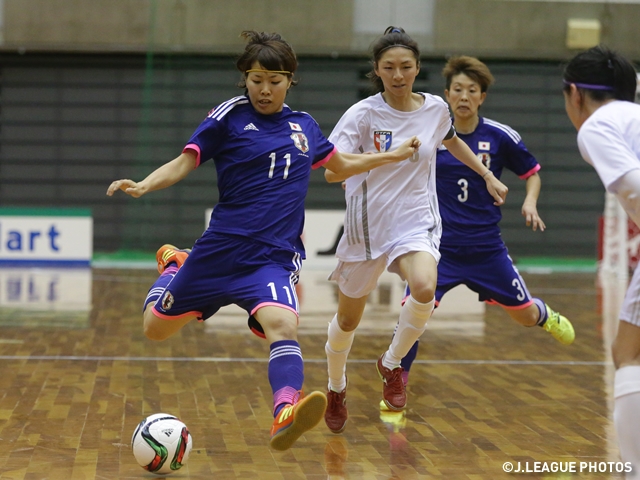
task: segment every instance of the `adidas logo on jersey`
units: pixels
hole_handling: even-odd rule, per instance
[[[250,123],[244,127],[244,131],[251,130],[259,131],[259,129],[252,123]]]

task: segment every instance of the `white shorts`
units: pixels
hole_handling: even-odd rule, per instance
[[[640,327],[640,265],[635,270],[626,292],[619,316],[619,319]]]
[[[360,298],[366,296],[376,288],[378,279],[386,268],[391,272],[399,275],[401,279],[405,280],[402,275],[395,260],[405,254],[412,252],[426,252],[432,255],[437,263],[440,258],[440,253],[429,238],[421,236],[402,240],[392,247],[391,251],[371,260],[365,260],[352,262],[340,260],[337,266],[328,279],[337,282],[340,290],[345,295],[352,298]]]

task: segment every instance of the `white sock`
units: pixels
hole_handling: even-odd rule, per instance
[[[328,388],[338,393],[342,391],[346,388],[346,363],[355,335],[355,330],[350,332],[346,332],[341,329],[337,320],[336,314],[328,326],[328,339],[325,348],[327,359],[329,381]]]
[[[640,471],[640,365],[629,365],[618,369],[615,374],[614,387],[614,396],[615,400],[613,417],[622,461],[632,463],[633,472],[629,475],[638,475]],[[630,476],[627,478],[639,478]]]
[[[410,295],[406,301],[401,310],[398,323],[394,337],[388,350],[384,356],[382,363],[386,368],[393,369],[399,366],[402,359],[409,351],[415,342],[422,334],[425,331],[427,322],[433,311],[435,303],[435,298],[427,303],[421,303],[417,301]]]

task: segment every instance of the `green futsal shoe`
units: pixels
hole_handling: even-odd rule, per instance
[[[548,319],[542,327],[548,332],[557,340],[564,345],[568,345],[572,344],[575,338],[575,331],[570,321],[564,316],[553,310],[547,305],[545,304],[547,311]]]

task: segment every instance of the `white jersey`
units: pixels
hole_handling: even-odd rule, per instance
[[[614,101],[600,107],[584,122],[578,133],[578,144],[581,154],[585,160],[594,167],[605,187],[609,189],[612,184],[631,170],[640,168],[640,105],[624,101]]]
[[[638,201],[640,194],[636,185],[635,175],[627,175],[636,170],[640,170],[640,105],[625,101],[614,101],[600,107],[584,122],[578,133],[578,144],[581,154],[585,160],[594,167],[606,189],[617,196],[620,202],[634,222],[640,226],[640,217],[638,213]]]
[[[349,178],[346,182],[346,210],[343,235],[338,246],[336,255],[341,261],[352,262],[374,259],[390,251],[404,239],[427,234],[438,249],[442,228],[435,186],[435,161],[437,149],[452,127],[448,106],[440,97],[424,93],[424,103],[417,111],[403,112],[391,108],[379,93],[355,104],[342,116],[329,138],[339,151],[350,153],[388,151],[396,148],[403,142],[415,134],[421,142],[418,157],[383,166]]]
[[[624,101],[614,101],[600,107],[587,119],[578,132],[578,145],[583,158],[595,168],[606,189],[610,192],[614,193],[631,219],[640,227],[640,105]],[[619,319],[640,327],[640,268],[636,268],[626,293],[619,315]]]

